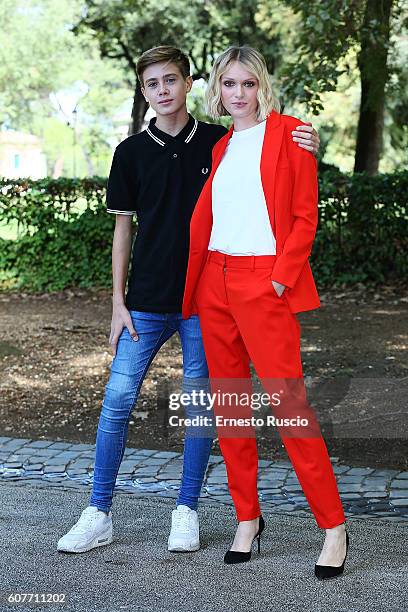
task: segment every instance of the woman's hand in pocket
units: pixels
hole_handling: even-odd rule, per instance
[[[134,341],[138,341],[139,337],[135,328],[134,328],[131,316],[125,304],[121,304],[119,305],[114,305],[112,313],[111,330],[109,341],[113,355],[114,356],[116,355],[117,343],[124,327],[127,327],[130,335]]]
[[[286,287],[286,286],[276,281],[272,280],[272,284],[279,298],[280,297],[281,297]]]

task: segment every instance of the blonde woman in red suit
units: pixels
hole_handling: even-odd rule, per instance
[[[295,313],[318,308],[320,304],[308,259],[311,251],[317,224],[317,163],[313,154],[293,142],[291,133],[300,122],[297,118],[280,114],[278,104],[273,94],[264,58],[254,48],[231,47],[220,55],[213,66],[206,95],[207,110],[214,119],[229,114],[234,122],[229,131],[213,148],[211,172],[197,202],[190,225],[190,252],[183,304],[184,318],[198,312],[213,391],[220,390],[217,380],[225,387],[245,389],[250,376],[251,361],[265,388],[273,381],[286,381],[285,390],[291,389],[291,382],[303,383],[300,349],[300,325]],[[318,526],[326,531],[326,538],[315,569],[315,576],[322,579],[339,576],[343,571],[348,544],[344,513],[326,446],[317,424],[308,434],[278,429]],[[232,546],[223,559],[227,563],[237,563],[250,560],[252,542],[260,536],[265,524],[260,511],[257,489],[258,462],[256,440],[253,433],[245,436],[234,427],[224,434],[218,429],[221,450],[226,464],[229,487],[239,523]],[[236,404],[237,415],[250,413]],[[286,403],[289,411],[300,403]],[[293,396],[300,397],[298,387]]]

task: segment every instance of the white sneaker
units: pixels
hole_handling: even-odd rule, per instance
[[[172,513],[172,522],[171,531],[168,540],[168,550],[172,552],[190,552],[199,550],[200,546],[199,533],[199,524],[197,512],[184,505],[179,505]]]
[[[108,515],[104,512],[99,510],[94,506],[88,506],[82,513],[78,521],[70,530],[67,534],[60,538],[57,545],[57,550],[63,552],[79,553],[88,551],[93,548],[109,544],[112,540],[112,512]]]

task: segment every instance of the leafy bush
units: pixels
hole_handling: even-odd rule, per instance
[[[320,285],[337,285],[341,283],[365,282],[369,284],[408,279],[408,221],[407,210],[408,172],[404,171],[392,174],[382,174],[372,177],[365,174],[346,175],[331,170],[321,174],[319,178],[319,223],[311,259],[314,273]]]
[[[0,240],[0,261],[3,287],[23,288],[30,291],[52,291],[72,287],[111,286],[111,248],[115,217],[106,213],[105,200],[106,178],[94,177],[90,179],[0,180],[0,224],[18,224],[17,240]],[[320,287],[361,282],[372,284],[408,278],[408,222],[407,211],[408,171],[370,177],[364,174],[347,175],[331,169],[319,173],[319,224],[312,254],[312,267]]]
[[[107,214],[104,202],[106,179],[94,178],[84,180],[60,179],[56,180],[46,179],[39,181],[0,181],[0,221],[18,224],[19,232],[17,240],[1,240],[0,245],[0,256],[1,268],[6,272],[2,283],[10,286],[10,278],[14,279],[14,286],[33,291],[55,291],[71,286],[83,287],[111,285],[111,248],[115,216]]]

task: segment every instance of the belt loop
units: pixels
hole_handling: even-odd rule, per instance
[[[211,250],[208,250],[207,257],[206,261],[209,262],[211,257]]]
[[[252,272],[255,268],[255,256],[252,256]]]

